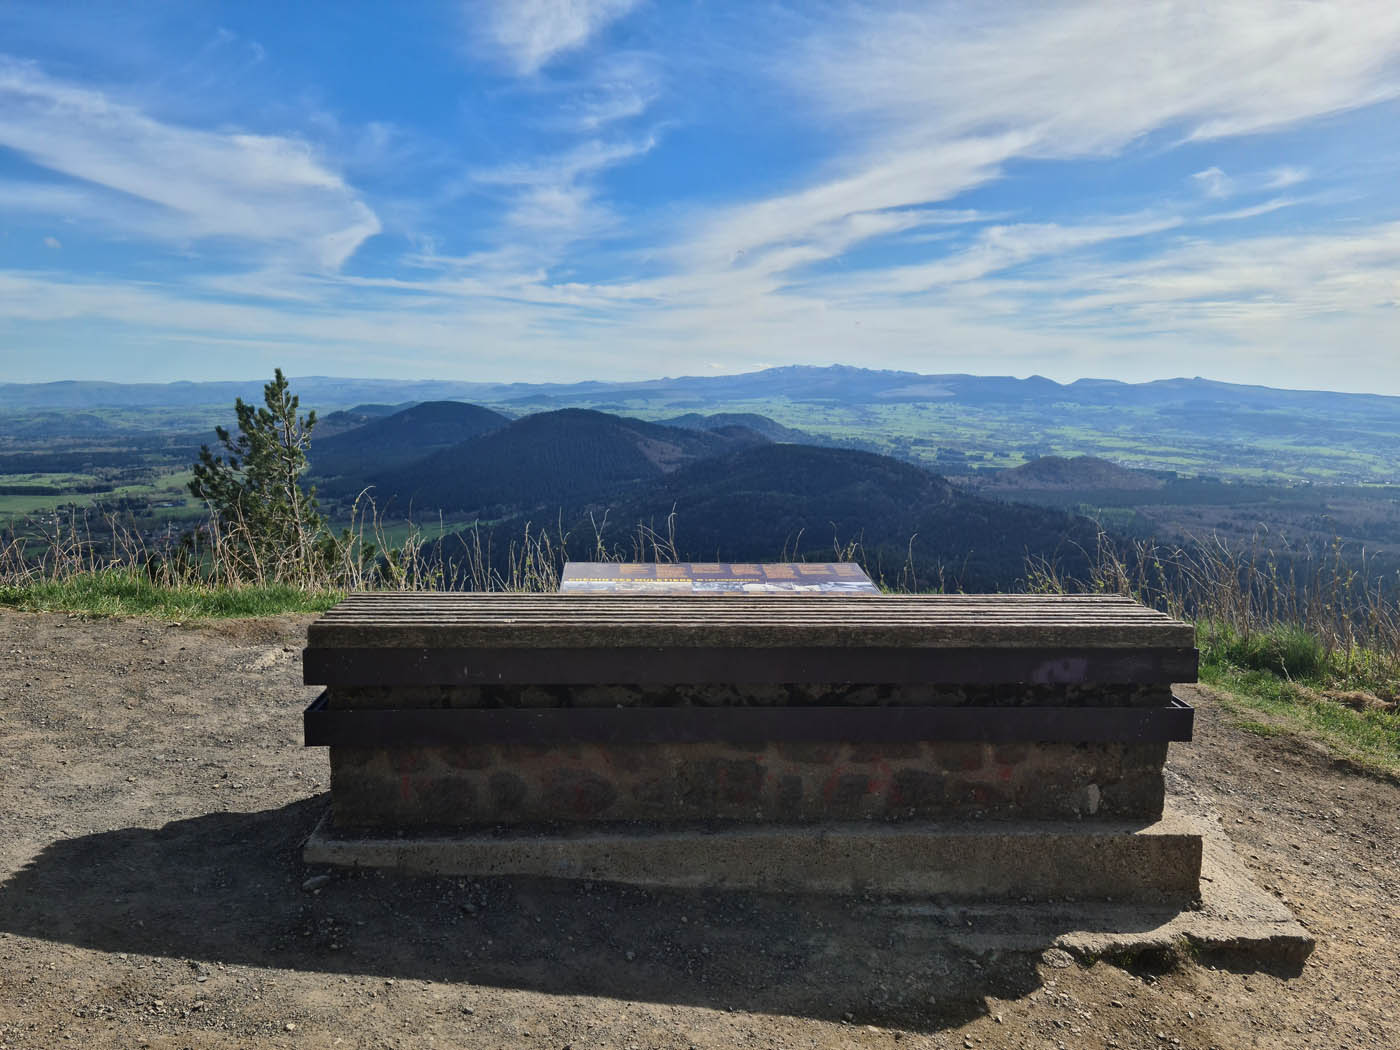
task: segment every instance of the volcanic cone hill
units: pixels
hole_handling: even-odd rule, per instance
[[[692,413],[660,420],[664,425],[697,430],[723,431],[729,428],[740,427],[756,432],[770,441],[811,445],[830,445],[834,443],[830,439],[781,424],[766,416],[756,413],[727,412],[710,414]]]
[[[365,480],[412,463],[433,452],[448,448],[507,425],[510,417],[476,405],[451,401],[429,401],[368,421],[362,425],[313,443],[310,455],[312,475],[319,478],[340,478],[344,480],[323,485],[327,491],[362,487]]]
[[[721,455],[765,440],[761,435],[744,428],[703,431],[672,427],[581,409],[569,409],[526,416],[490,433],[457,444],[398,469],[369,476],[380,506],[391,500],[399,507],[410,502],[415,509],[478,513],[487,517],[565,506],[598,497],[626,483],[654,480],[703,458]]]
[[[350,408],[332,411],[318,417],[316,426],[314,447],[318,449],[327,443],[332,438],[361,427],[376,420],[402,412],[412,407],[417,403],[391,404],[365,403]]]

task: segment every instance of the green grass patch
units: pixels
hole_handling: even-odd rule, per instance
[[[1335,690],[1324,683],[1310,684],[1284,678],[1270,670],[1244,669],[1215,659],[1202,661],[1201,681],[1220,692],[1223,704],[1243,730],[1265,737],[1291,733],[1321,742],[1335,754],[1368,769],[1400,777],[1400,712],[1375,709],[1356,709],[1327,695]],[[1267,721],[1261,721],[1256,715],[1267,715]]]
[[[162,586],[136,571],[110,570],[74,575],[62,580],[0,586],[0,606],[27,611],[56,611],[75,612],[93,616],[149,616],[181,620],[209,618],[253,617],[326,611],[345,595],[335,591],[306,591],[283,585],[223,587],[190,584],[174,586]]]
[[[1327,652],[1318,638],[1300,627],[1281,626],[1245,635],[1226,630],[1218,631],[1215,637],[1209,639],[1204,656],[1206,662],[1243,671],[1263,672],[1286,680],[1320,682],[1330,670]]]
[[[1261,722],[1244,718],[1239,718],[1234,722],[1238,728],[1257,736],[1269,738],[1287,734],[1287,730],[1275,724]]]

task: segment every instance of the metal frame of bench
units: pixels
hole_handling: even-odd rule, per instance
[[[1195,710],[1179,699],[1160,707],[1001,707],[871,706],[540,708],[329,709],[325,693],[304,711],[305,746],[371,747],[498,742],[668,743],[719,740],[743,744],[773,740],[898,742],[912,740],[1148,743],[1191,740]]]
[[[838,598],[827,596],[758,597],[462,594],[354,594],[310,626],[304,658],[304,681],[334,687],[521,685],[659,685],[811,683],[976,685],[1135,685],[1195,681],[1199,667],[1193,628],[1123,597],[943,595]],[[1131,742],[1190,740],[1194,711],[1179,700],[1160,706],[961,705],[516,707],[345,709],[329,707],[325,693],[304,712],[306,746],[396,746],[472,742],[644,742],[785,740]]]

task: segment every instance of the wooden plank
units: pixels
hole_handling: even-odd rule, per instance
[[[1169,618],[1139,606],[1064,606],[991,603],[981,606],[969,604],[964,606],[888,604],[883,599],[850,601],[843,599],[829,599],[831,608],[823,610],[804,598],[790,597],[771,599],[761,606],[742,599],[709,600],[712,608],[706,609],[686,602],[682,604],[661,598],[635,599],[626,604],[594,601],[591,596],[580,595],[570,599],[575,605],[509,605],[485,603],[464,603],[458,608],[449,603],[397,604],[384,606],[331,610],[325,616],[389,616],[428,611],[437,614],[476,616],[495,616],[517,614],[532,616],[576,616],[590,612],[608,612],[620,615],[639,615],[658,612],[670,616],[689,616],[708,619],[750,614],[764,608],[775,615],[832,617],[843,612],[860,617],[958,616],[974,612],[1000,616],[1080,616]]]
[[[583,620],[578,622],[453,624],[436,623],[313,625],[307,634],[311,648],[519,649],[718,648],[767,650],[792,647],[857,649],[870,647],[930,649],[974,647],[1004,649],[1028,647],[1185,648],[1195,645],[1193,627],[1119,624],[978,623],[906,624],[781,623],[757,618],[753,620],[702,625],[648,621],[624,624]]]
[[[438,610],[499,611],[518,609],[533,613],[541,611],[571,614],[579,607],[631,612],[650,607],[691,611],[698,615],[729,615],[738,610],[778,607],[786,616],[804,610],[827,616],[835,609],[858,610],[857,615],[894,615],[910,612],[922,614],[940,610],[958,612],[970,609],[1047,611],[1074,614],[1090,612],[1123,613],[1132,611],[1155,616],[1163,615],[1126,599],[1032,599],[1002,600],[992,599],[962,600],[933,596],[915,599],[883,596],[874,602],[865,597],[819,596],[796,594],[755,597],[734,595],[717,602],[713,597],[663,594],[624,597],[590,594],[527,597],[446,593],[439,595],[406,595],[401,598],[346,599],[324,614],[330,616],[365,612],[382,613],[417,608]]]
[[[353,686],[527,684],[878,683],[991,684],[1167,684],[1197,680],[1197,654],[1195,648],[1019,647],[990,651],[984,647],[687,647],[510,648],[412,647],[311,647],[303,652],[303,671],[306,684]]]
[[[1151,742],[1191,740],[1194,710],[1177,699],[1167,706],[1149,708],[1049,707],[1005,708],[965,707],[745,707],[346,710],[328,709],[324,695],[304,712],[305,746],[396,747],[461,743],[524,742],[535,744],[590,742],[603,744],[725,741],[742,744],[772,741],[835,741],[892,742],[921,741]]]
[[[1194,644],[1194,627],[1117,596],[893,596],[845,598],[826,595],[741,597],[659,596],[461,594],[423,595],[353,595],[310,626],[307,636],[312,647],[467,648],[707,647],[711,648],[848,647],[1090,646],[1187,648]]]

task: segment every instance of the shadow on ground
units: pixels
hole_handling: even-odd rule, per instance
[[[973,951],[950,942],[930,920],[861,899],[708,891],[659,891],[542,879],[462,880],[352,872],[336,874],[319,891],[306,893],[299,847],[328,803],[323,796],[265,812],[211,814],[152,829],[124,829],[54,842],[0,888],[0,930],[100,950],[289,969],[424,979],[806,1016],[930,1031],[986,1011],[984,997],[1018,998],[1039,987],[1038,953]]]

